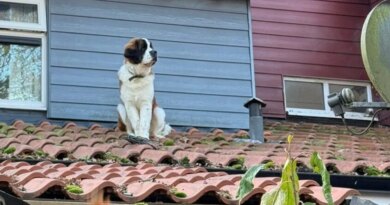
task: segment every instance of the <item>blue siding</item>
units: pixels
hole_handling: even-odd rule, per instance
[[[248,128],[248,119],[247,110],[241,105],[252,95],[251,68],[247,5],[245,0],[137,0],[49,0],[49,104],[48,117],[55,119],[88,120],[114,122],[117,118],[115,107],[119,100],[118,82],[116,74],[123,60],[122,53],[123,45],[133,36],[150,38],[159,53],[159,60],[154,69],[156,76],[155,88],[158,102],[167,111],[167,121],[173,125],[182,126],[233,128]]]

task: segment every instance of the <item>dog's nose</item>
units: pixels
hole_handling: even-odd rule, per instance
[[[157,55],[157,51],[156,50],[152,50],[151,52],[150,50],[150,54],[152,57],[156,57]]]

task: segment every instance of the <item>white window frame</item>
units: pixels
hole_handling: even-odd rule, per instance
[[[5,29],[16,29],[20,30],[37,31],[45,32],[47,31],[46,26],[46,13],[45,0],[2,0],[2,2],[18,3],[23,4],[33,4],[37,5],[38,19],[38,23],[30,23],[22,22],[8,21],[0,20],[0,28]]]
[[[327,103],[327,97],[330,93],[329,92],[329,84],[345,85],[362,86],[367,87],[367,98],[368,102],[372,102],[372,88],[369,82],[360,82],[340,81],[336,80],[314,79],[305,78],[291,77],[283,77],[284,99],[285,99],[284,106],[285,104],[285,109],[289,115],[296,116],[307,116],[316,117],[337,118],[341,118],[335,116],[333,112]],[[286,81],[304,82],[315,83],[321,83],[323,86],[324,102],[325,108],[324,110],[318,109],[289,108],[287,107],[286,98],[286,89],[285,91],[286,85]],[[344,117],[348,119],[363,120],[371,120],[372,117],[367,116],[363,113],[353,112],[346,112]]]
[[[24,101],[10,100],[0,99],[0,108],[16,109],[37,110],[47,110],[47,45],[47,39],[45,33],[34,33],[24,32],[6,31],[0,30],[0,35],[5,36],[17,37],[36,38],[41,38],[41,60],[42,64],[41,69],[42,69],[41,74],[41,102]]]

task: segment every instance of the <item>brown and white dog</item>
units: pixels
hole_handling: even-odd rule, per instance
[[[151,67],[157,62],[157,51],[153,49],[151,42],[145,38],[133,38],[125,45],[124,56],[125,58],[123,64],[118,72],[118,75],[120,83],[120,96],[121,102],[117,107],[118,115],[119,113],[118,125],[119,130],[125,131],[130,135],[149,139],[150,135],[157,137],[163,137],[171,132],[171,128],[165,121],[165,111],[157,105],[154,93],[154,74]]]

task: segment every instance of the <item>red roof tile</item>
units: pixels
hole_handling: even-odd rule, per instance
[[[24,162],[8,162],[0,165],[0,170],[4,170],[4,167],[9,167],[8,171],[10,175],[4,174],[0,174],[0,182],[7,183],[11,186],[12,192],[23,199],[39,198],[44,192],[50,189],[52,193],[60,195],[63,191],[70,198],[78,200],[91,200],[92,194],[100,190],[114,195],[123,201],[131,203],[142,201],[157,192],[178,203],[194,203],[211,192],[218,196],[222,202],[229,204],[235,201],[233,197],[228,197],[227,194],[234,196],[238,186],[240,175],[227,175],[223,172],[207,172],[202,168],[181,168],[173,169],[168,166],[154,166],[150,164],[136,167],[120,166],[116,164],[112,167],[109,166],[103,167],[99,165],[86,165],[83,163],[75,163],[66,167],[62,164],[51,164],[48,162],[40,163],[36,165],[30,165]],[[269,178],[255,178],[254,182],[255,188],[244,200],[248,200],[258,194],[264,193],[277,183],[280,179],[276,177]],[[300,184],[303,190],[307,188],[312,191],[306,191],[300,192],[311,196],[319,203],[323,203],[322,195],[314,193],[321,193],[321,187],[313,181],[301,180]],[[359,194],[356,190],[338,188],[334,188],[333,195],[338,205],[349,196],[355,194]],[[65,176],[79,180],[79,184],[83,191],[82,194],[71,193],[63,189],[69,181],[62,177]],[[176,191],[184,192],[187,197],[181,198],[176,196],[172,191],[172,187],[176,187]],[[46,175],[40,173],[49,168],[53,170],[50,174]],[[78,177],[71,174],[77,172],[85,177]],[[129,177],[127,171],[133,171],[134,175]],[[28,172],[21,172],[17,170],[25,170]],[[13,180],[10,176],[15,176]]]
[[[130,185],[136,182],[150,190],[145,192],[141,189],[134,190],[133,197],[119,192],[116,196],[124,201],[131,202],[144,199],[155,192],[166,192],[166,196],[174,201],[187,203],[196,201],[207,192],[212,193],[220,197],[220,202],[231,203],[234,198],[230,196],[237,187],[238,176],[218,176],[214,173],[207,173],[203,168],[202,173],[191,169],[172,169],[172,167],[157,168],[145,162],[172,164],[182,163],[186,156],[189,160],[189,165],[194,165],[229,168],[245,168],[262,163],[273,161],[277,170],[284,164],[286,157],[284,150],[286,146],[287,135],[294,134],[294,139],[291,145],[292,155],[297,157],[299,167],[309,168],[309,158],[312,151],[318,151],[327,164],[327,168],[333,172],[347,174],[367,174],[366,169],[373,166],[386,173],[390,168],[390,141],[388,137],[388,128],[373,128],[366,135],[357,137],[349,135],[342,126],[334,125],[323,125],[312,123],[300,123],[265,121],[265,136],[267,143],[261,144],[239,143],[233,139],[237,137],[242,138],[248,137],[248,132],[241,130],[234,133],[226,133],[218,128],[209,133],[202,132],[194,127],[185,132],[174,131],[168,137],[174,139],[174,146],[165,146],[160,142],[161,147],[157,151],[148,145],[133,145],[122,139],[126,133],[94,124],[88,128],[80,126],[72,122],[67,123],[63,126],[55,125],[48,122],[43,122],[37,126],[18,120],[12,125],[2,125],[0,136],[0,148],[15,147],[15,151],[8,154],[4,153],[0,154],[4,158],[11,157],[25,159],[25,157],[41,160],[49,159],[74,160],[81,159],[90,162],[106,162],[110,163],[106,168],[96,165],[87,165],[83,162],[74,163],[65,168],[63,164],[54,165],[48,162],[43,162],[38,164],[46,174],[44,176],[37,174],[36,166],[29,166],[25,163],[3,162],[0,166],[0,178],[8,179],[4,174],[15,174],[22,185],[32,183],[40,179],[45,186],[64,186],[57,181],[63,178],[76,178],[82,180],[90,180],[92,189],[116,189],[116,186],[122,186],[126,185],[129,190],[134,189]],[[37,190],[31,185],[27,188],[13,187],[17,195],[27,197],[38,197],[44,187]],[[316,199],[320,204],[322,199],[316,195],[319,190],[311,188],[319,185],[303,181],[301,192]],[[261,194],[273,187],[272,180],[256,179],[257,187],[256,193]],[[185,199],[172,196],[169,186],[175,186],[190,192]],[[138,163],[137,167],[123,167],[113,162],[124,163]],[[81,196],[67,195],[68,197],[85,199],[89,198],[88,192]],[[195,192],[191,191],[194,187],[185,185],[193,182],[201,189]],[[155,182],[144,182],[145,178],[155,178]],[[36,150],[40,150],[49,156],[40,156]],[[334,196],[344,200],[344,195],[338,195]],[[85,181],[83,186],[89,183]],[[355,192],[344,192],[347,194]]]

